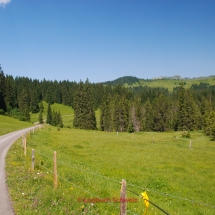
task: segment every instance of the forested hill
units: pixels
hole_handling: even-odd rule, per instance
[[[123,76],[125,77],[121,77],[112,81],[107,81],[102,83],[102,84],[107,85],[116,86],[114,85],[121,84],[121,85],[126,84],[131,85],[136,83],[140,83],[141,80],[143,80],[136,77],[130,76]]]
[[[5,75],[3,71],[0,71],[0,114],[16,117],[22,120],[30,121],[30,113],[38,113],[43,111],[41,101],[45,101],[49,104],[57,103],[72,107],[74,110],[74,118],[73,125],[75,128],[88,129],[97,129],[96,126],[95,110],[99,108],[101,113],[100,118],[100,128],[104,131],[120,131],[124,132],[128,131],[132,132],[147,131],[182,131],[203,130],[215,139],[215,89],[214,78],[209,78],[201,82],[196,80],[188,83],[189,80],[140,80],[136,83],[137,78],[133,77],[124,77],[124,79],[119,80],[119,84],[112,86],[99,83],[82,82],[58,81],[37,80],[26,77],[14,77],[9,75]],[[57,113],[50,109],[50,124],[56,124],[56,119],[60,119],[60,113]],[[122,80],[127,81],[126,83],[120,83]],[[38,121],[44,122],[41,117]],[[142,83],[138,87],[137,83]],[[154,83],[161,85],[157,86]]]
[[[112,81],[108,81],[101,83],[104,85],[115,86],[118,84],[122,85],[126,87],[146,87],[144,86],[153,87],[161,87],[166,88],[170,91],[173,91],[174,88],[177,87],[183,82],[185,88],[191,88],[192,85],[194,85],[202,83],[206,83],[209,85],[215,85],[215,76],[204,77],[192,78],[183,78],[179,76],[167,77],[163,77],[163,76],[151,79],[143,79],[131,76],[125,76],[116,79]]]

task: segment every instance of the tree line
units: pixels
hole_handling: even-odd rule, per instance
[[[157,131],[161,132],[170,130],[183,131],[204,130],[207,135],[215,139],[215,86],[205,83],[193,84],[190,89],[185,89],[184,83],[170,91],[164,87],[153,88],[146,86],[141,86],[129,88],[125,88],[119,84],[114,86],[104,85],[100,83],[90,83],[89,80],[77,82],[63,81],[49,81],[44,79],[41,81],[24,77],[13,77],[0,72],[0,113],[4,114],[28,121],[30,120],[30,112],[35,113],[42,111],[39,105],[43,100],[49,104],[58,103],[70,106],[74,109],[74,127],[84,129],[97,129],[96,125],[95,110],[99,107],[101,112],[100,123],[100,129],[104,131],[127,131],[131,132],[148,131]],[[59,117],[59,113],[52,113],[55,120]]]

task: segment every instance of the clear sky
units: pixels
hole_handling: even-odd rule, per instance
[[[194,77],[215,75],[215,0],[0,0],[0,63],[5,74],[16,76],[25,76],[35,79],[80,81],[89,78],[90,82],[102,82],[112,80],[124,76],[133,76],[146,79],[161,76],[170,76],[179,75],[183,77]]]

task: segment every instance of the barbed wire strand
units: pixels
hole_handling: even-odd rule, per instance
[[[82,188],[73,182],[72,182],[67,179],[63,177],[58,175],[58,177],[67,182],[68,183],[69,183],[81,190],[85,192],[90,194],[90,195],[95,197],[99,199],[103,199],[102,198],[85,189],[83,188]],[[118,210],[119,210],[119,207],[115,206],[112,202],[108,202],[106,203],[110,204]],[[53,171],[51,170],[46,167],[42,165],[39,165],[44,168],[45,168],[45,169],[50,171],[51,172]],[[134,213],[131,211],[131,210],[127,210],[128,213],[135,215],[138,215]]]
[[[149,188],[139,186],[132,183],[127,183],[128,187],[129,185],[131,186],[139,188],[143,190],[145,190],[159,194],[166,196],[167,196],[178,199],[202,205],[210,207],[215,208],[215,206],[210,204],[205,203],[197,201],[197,200],[188,199],[188,198],[181,197],[174,195],[163,192],[159,192],[151,189],[147,189]],[[80,171],[87,172],[94,175],[108,179],[113,181],[119,183],[120,180],[118,180],[111,178],[107,176],[102,175],[88,170],[84,170],[73,166],[67,163],[60,161],[57,162],[62,164],[65,165],[66,165],[72,168],[76,169]],[[54,159],[50,157],[40,152],[40,153],[36,152],[39,154],[46,157],[50,159]]]
[[[189,201],[189,202],[198,204],[210,207],[215,208],[215,206],[210,204],[205,203],[194,200],[189,199],[187,198],[181,197],[174,195],[163,192],[159,192],[151,189],[146,188],[148,187],[143,187],[135,185],[131,183],[127,183],[128,186],[131,186],[139,188],[143,190],[150,191],[148,192],[153,192],[159,194],[167,196],[174,198],[181,199],[179,200]]]
[[[58,177],[64,180],[69,183],[70,183],[81,190],[90,194],[90,195],[95,197],[99,199],[103,199],[102,198],[85,189],[83,188],[82,188],[76,184],[70,181],[65,178],[58,175]],[[113,203],[108,201],[107,203],[110,204],[118,210],[119,210],[119,207],[115,206]],[[138,215],[129,210],[126,211],[132,214],[136,215]]]
[[[120,180],[114,179],[104,175],[102,175],[98,173],[88,170],[78,167],[76,167],[72,165],[58,160],[57,162],[58,164],[62,164],[70,167],[74,169],[76,169],[82,172],[87,172],[94,175],[108,179],[118,183],[120,182]],[[46,155],[42,153],[38,153],[37,151],[37,153],[50,159],[54,159],[53,158]]]

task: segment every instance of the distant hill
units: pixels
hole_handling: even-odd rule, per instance
[[[131,85],[135,83],[139,83],[141,79],[142,80],[144,80],[136,77],[130,76],[123,76],[125,77],[121,77],[112,81],[103,82],[102,84],[107,85],[114,85],[112,86],[119,84],[123,84],[121,85],[126,84]]]
[[[215,75],[206,77],[186,78],[182,78],[182,77],[178,75],[174,75],[176,76],[168,77],[163,76],[152,78],[154,79],[143,79],[132,76],[127,76],[121,77],[112,81],[103,82],[102,84],[107,85],[116,86],[114,85],[120,84],[126,87],[137,87],[141,86],[156,87],[162,87],[167,88],[171,91],[176,87],[182,82],[184,83],[186,88],[188,88],[192,86],[192,84],[206,83],[210,85],[215,85]]]

